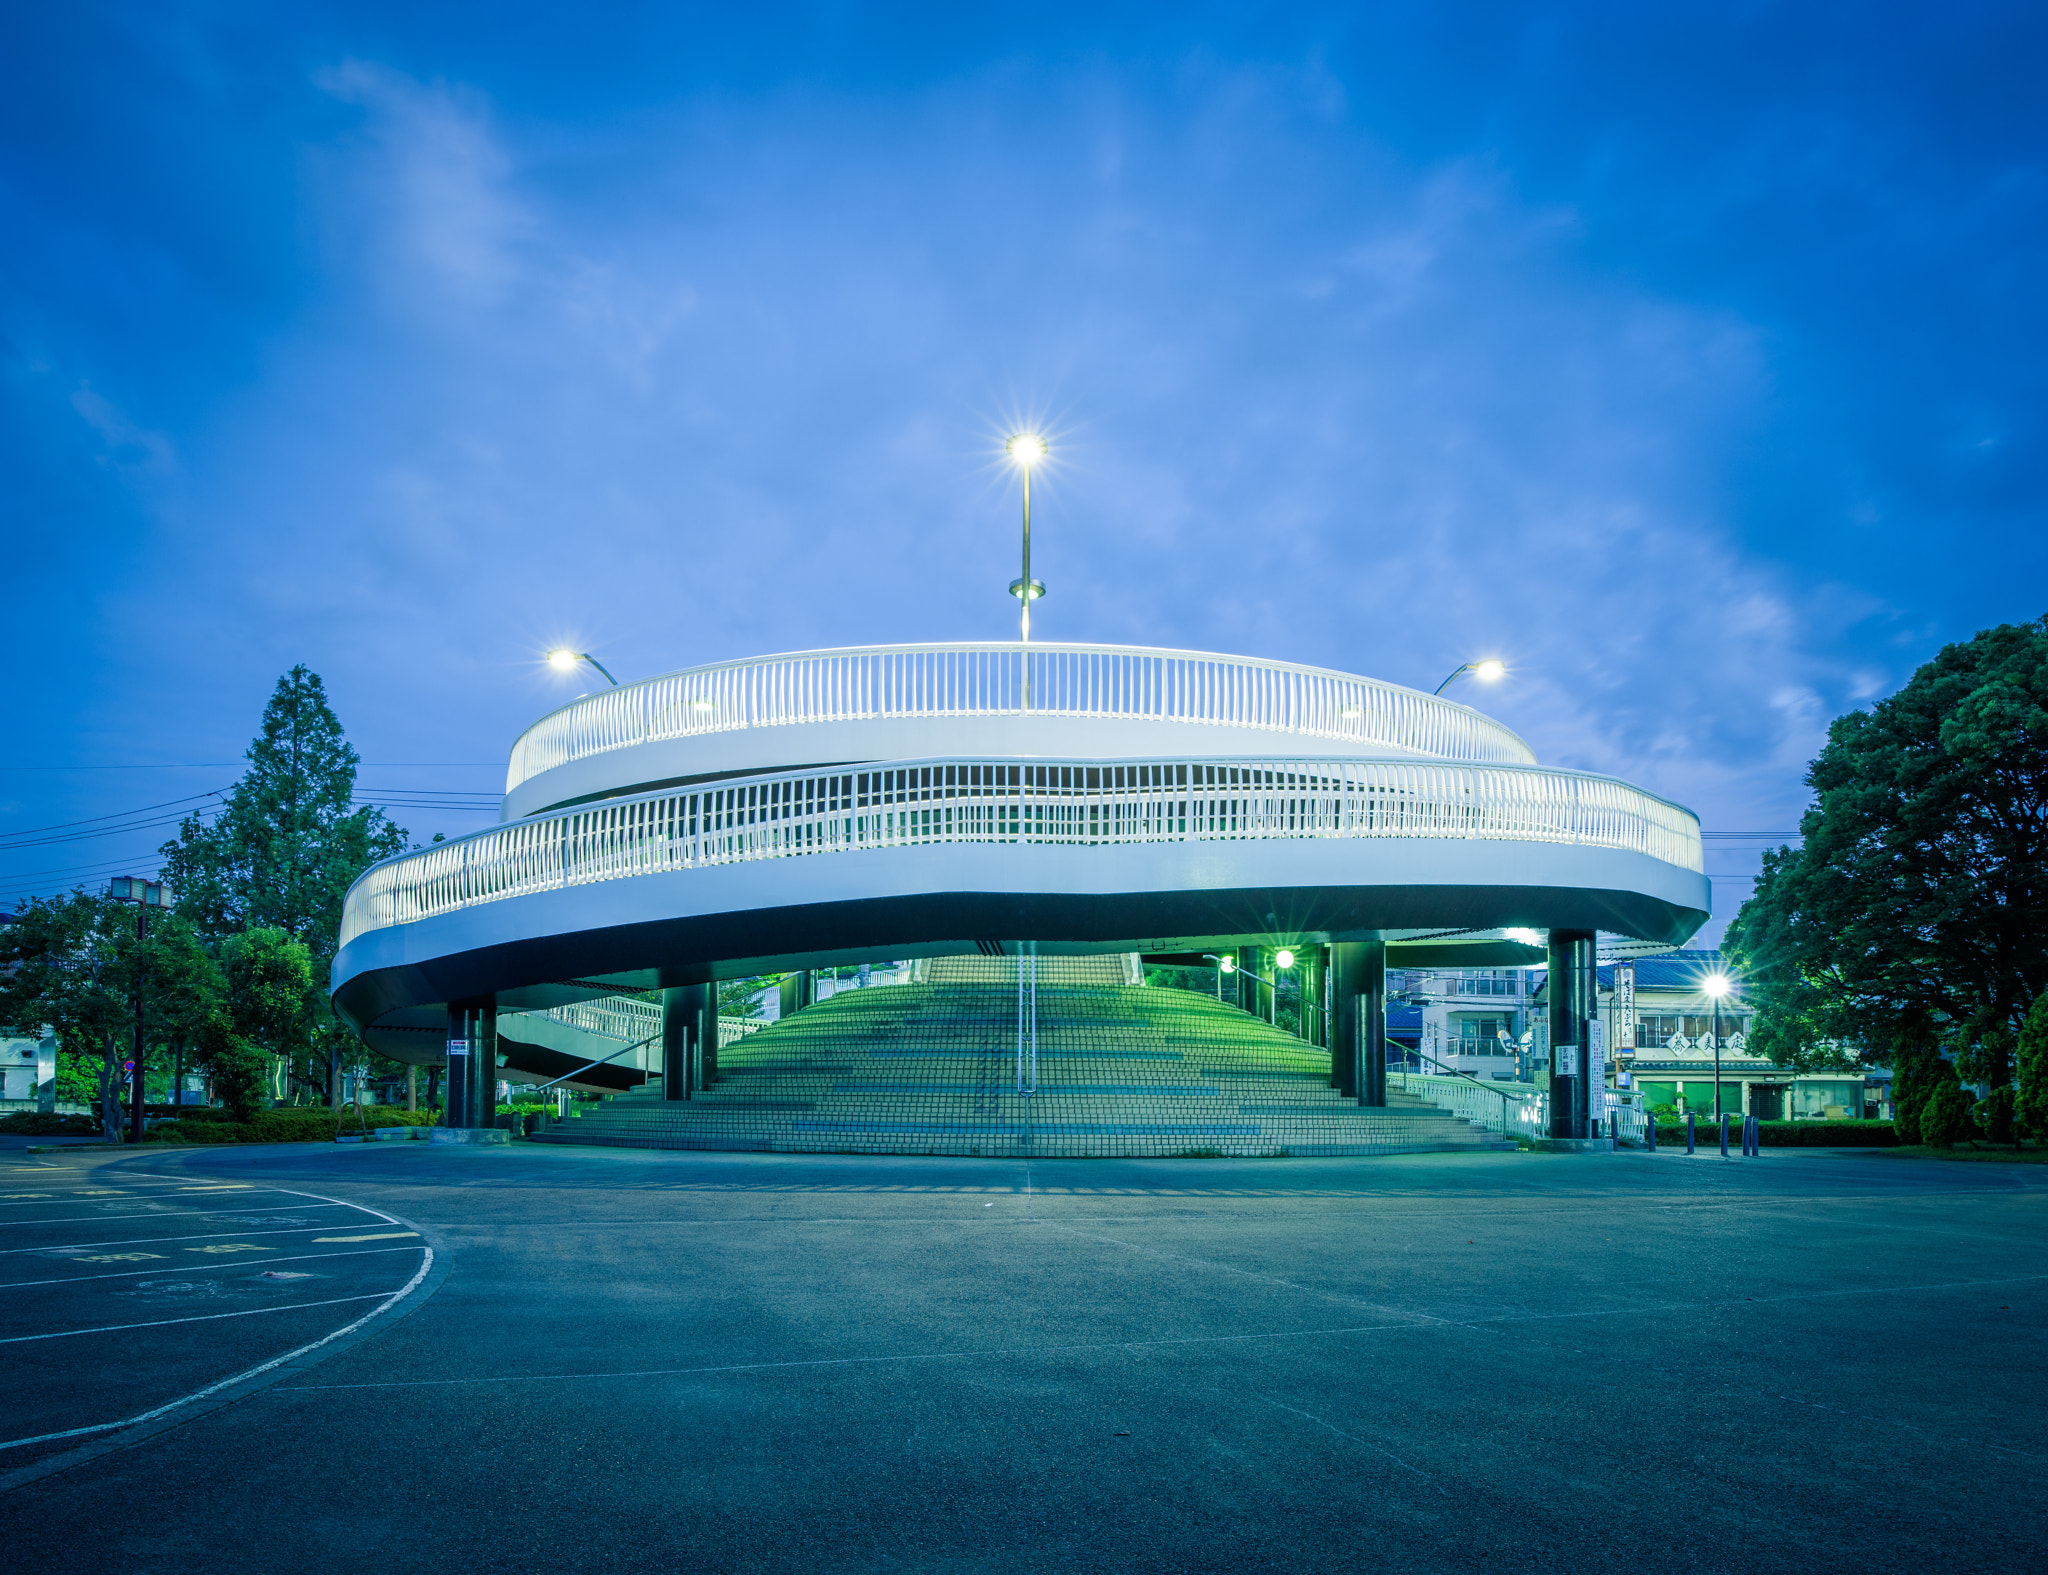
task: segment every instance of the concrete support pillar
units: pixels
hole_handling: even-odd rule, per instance
[[[662,1001],[662,1059],[665,1100],[687,1099],[712,1085],[717,1075],[716,985],[702,984],[664,990]]]
[[[1591,931],[1552,930],[1549,939],[1549,969],[1547,987],[1551,1049],[1551,1137],[1580,1139],[1588,1137],[1591,1022],[1597,1008],[1596,937]]]
[[[493,997],[479,997],[447,1003],[448,1079],[446,1125],[452,1128],[486,1128],[495,1125],[496,1083],[496,1005]]]
[[[1329,1017],[1333,1087],[1364,1106],[1386,1105],[1386,949],[1383,941],[1334,943],[1330,948],[1331,1007]]]
[[[781,1016],[787,1017],[815,1003],[815,973],[811,970],[804,970],[784,976],[779,985],[779,1010]]]
[[[661,992],[661,1063],[663,1079],[663,1097],[665,1101],[689,1100],[693,1091],[690,1020],[685,1002],[687,990],[669,987]]]

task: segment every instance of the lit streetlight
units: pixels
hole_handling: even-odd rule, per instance
[[[614,687],[618,686],[618,680],[589,653],[571,651],[564,647],[548,652],[547,662],[558,671],[565,673],[573,672],[578,665],[586,663],[599,672]]]
[[[1439,684],[1433,694],[1440,696],[1458,678],[1469,673],[1481,681],[1489,683],[1499,680],[1507,672],[1504,663],[1497,659],[1486,659],[1480,661],[1461,664]]]
[[[1046,595],[1046,586],[1031,576],[1031,543],[1030,488],[1032,467],[1045,458],[1048,448],[1043,438],[1034,434],[1022,433],[1011,437],[1006,446],[1007,454],[1020,469],[1022,484],[1022,576],[1009,586],[1010,593],[1021,600],[1020,641],[1029,644],[1031,602]],[[1031,705],[1031,669],[1028,652],[1023,662],[1023,707],[1028,710]]]
[[[1721,1053],[1721,1001],[1732,990],[1732,982],[1726,975],[1718,972],[1706,977],[1702,982],[1702,988],[1711,1001],[1711,1035],[1713,1039],[1714,1055],[1715,1099],[1714,1112],[1717,1124],[1722,1116]]]

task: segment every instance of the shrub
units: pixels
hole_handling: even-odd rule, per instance
[[[270,1109],[248,1122],[212,1120],[163,1122],[149,1130],[148,1141],[190,1143],[333,1142],[338,1135],[373,1133],[380,1127],[410,1126],[427,1128],[438,1123],[436,1111],[409,1112],[387,1107],[363,1107],[360,1121],[354,1108],[345,1107],[338,1112],[323,1107]]]
[[[1975,1133],[1971,1117],[1971,1099],[1958,1082],[1944,1080],[1937,1085],[1920,1112],[1921,1141],[1930,1147],[1947,1148]]]
[[[2001,1144],[2016,1143],[2014,1090],[2009,1086],[2001,1086],[1993,1089],[1972,1108],[1973,1120],[1990,1141]]]
[[[1842,1119],[1838,1121],[1805,1121],[1759,1122],[1759,1134],[1763,1147],[1890,1147],[1899,1145],[1893,1122]],[[1682,1146],[1684,1139],[1683,1121],[1657,1124],[1659,1147]],[[1700,1120],[1696,1138],[1702,1147],[1718,1143],[1716,1124]],[[1731,1149],[1738,1141],[1739,1119],[1730,1121]]]
[[[98,1122],[91,1116],[22,1111],[0,1116],[0,1132],[12,1135],[51,1136],[95,1135],[101,1131]]]

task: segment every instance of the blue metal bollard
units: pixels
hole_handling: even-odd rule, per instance
[[[1725,1110],[1720,1117],[1719,1126],[1719,1155],[1724,1158],[1728,1157],[1728,1146],[1729,1118]]]
[[[1689,1110],[1686,1115],[1686,1151],[1688,1155],[1694,1154],[1696,1145],[1695,1114]]]
[[[1646,1120],[1645,1129],[1648,1152],[1655,1153],[1657,1149],[1657,1131],[1655,1115],[1651,1113]]]

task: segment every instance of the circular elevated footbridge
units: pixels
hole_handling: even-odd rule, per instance
[[[1596,934],[1661,948],[1686,941],[1709,910],[1697,821],[1686,809],[1609,777],[1543,767],[1514,733],[1462,704],[1349,674],[1251,658],[1121,647],[1011,644],[881,647],[715,663],[586,696],[537,721],[513,746],[501,825],[377,864],[349,892],[332,984],[335,1007],[380,1051],[448,1070],[451,1125],[488,1125],[499,1082],[554,1083],[617,1094],[549,1138],[667,1146],[1005,1154],[1365,1152],[1488,1141],[1460,1117],[1487,1113],[1497,1135],[1539,1106],[1553,1135],[1584,1136],[1599,1119],[1600,1049],[1592,1008]],[[1550,966],[1549,1026],[1526,1107],[1388,1074],[1385,1027],[1388,966]],[[782,974],[783,1019],[766,1028],[719,1019],[717,982]],[[815,969],[914,958],[910,981],[813,1001]],[[1145,985],[1140,960],[1235,970],[1226,1000]],[[1276,969],[1297,967],[1292,1034],[1278,1028]]]

